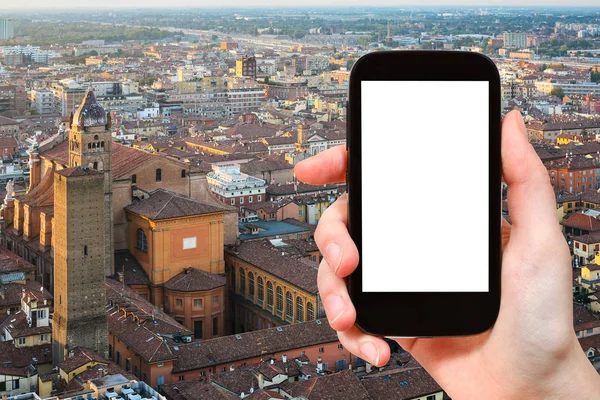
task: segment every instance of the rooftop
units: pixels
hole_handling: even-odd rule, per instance
[[[206,214],[226,212],[224,208],[203,203],[197,200],[161,188],[151,192],[149,197],[143,200],[136,200],[130,205],[125,208],[128,211],[138,215],[146,217],[152,220],[161,220]]]
[[[244,241],[235,248],[227,248],[226,252],[264,271],[282,279],[310,293],[318,293],[317,278],[318,264],[300,256],[294,255],[289,255],[281,249],[274,246],[266,240],[259,241]]]
[[[205,291],[211,290],[225,285],[226,281],[226,277],[222,275],[213,274],[202,270],[190,267],[175,276],[165,283],[164,287],[169,290],[188,292]]]
[[[322,319],[314,321],[294,324],[274,328],[258,330],[237,335],[231,335],[179,346],[180,350],[176,354],[173,369],[174,373],[192,370],[244,360],[265,355],[338,341],[337,333],[330,327],[326,319]]]
[[[282,221],[268,220],[260,220],[250,223],[239,222],[238,225],[240,232],[239,239],[243,241],[245,240],[260,239],[274,236],[287,235],[297,233],[301,233],[310,231],[307,228],[290,224]],[[250,233],[244,233],[249,229],[259,229],[258,233],[254,234]]]

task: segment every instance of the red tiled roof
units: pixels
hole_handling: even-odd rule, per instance
[[[149,197],[143,200],[136,201],[132,204],[126,207],[127,211],[143,216],[153,220],[159,220],[189,216],[222,212],[227,211],[223,208],[206,204],[192,198],[187,197],[180,194],[163,189],[157,189],[150,193]]]
[[[214,274],[194,268],[186,268],[186,269],[172,278],[164,284],[164,287],[169,290],[189,292],[204,291],[211,290],[225,285],[226,281],[225,276]]]
[[[13,137],[0,137],[0,148],[18,148],[18,144],[16,139]]]
[[[566,227],[576,228],[587,231],[592,232],[596,231],[600,231],[600,222],[593,217],[582,213],[576,213],[563,222],[563,225]]]
[[[112,154],[112,173],[113,179],[126,175],[146,162],[152,159],[153,155],[149,153],[113,142],[111,148]],[[65,141],[42,154],[42,157],[55,162],[64,166],[68,165],[68,141]]]

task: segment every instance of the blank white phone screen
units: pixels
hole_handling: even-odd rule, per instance
[[[485,81],[361,81],[362,153],[362,251],[361,255],[363,292],[488,292],[489,255],[489,83]]]

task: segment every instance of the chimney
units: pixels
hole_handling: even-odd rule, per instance
[[[233,366],[232,364],[229,368],[229,371],[232,372],[235,370],[234,364]]]
[[[317,371],[322,371],[323,368],[322,357],[319,356],[317,362]]]
[[[274,359],[270,359],[270,364],[273,365],[274,363]]]
[[[125,282],[124,281],[123,272],[117,272],[118,276],[118,281],[121,283]]]
[[[281,360],[284,364],[287,363],[287,355],[285,354],[281,356]]]

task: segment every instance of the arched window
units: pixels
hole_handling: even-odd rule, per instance
[[[293,298],[292,293],[288,291],[286,294],[286,317],[288,318],[292,318],[293,316],[293,307],[294,309]]]
[[[254,281],[254,274],[251,272],[248,273],[249,290],[248,291],[249,297],[254,297],[255,292]]]
[[[273,297],[274,299],[273,292],[273,286],[271,282],[267,282],[267,305],[269,306],[273,306]]]
[[[314,307],[312,303],[308,301],[307,306],[307,321],[311,321],[315,319],[314,311]]]
[[[159,167],[157,170],[156,168],[156,182],[161,182],[162,178],[162,171]]]
[[[103,148],[105,147],[105,143],[103,140],[100,145],[102,149]]]
[[[278,312],[283,312],[283,292],[281,288],[282,287],[277,287],[276,292],[277,290],[277,303],[276,307]]]
[[[302,298],[299,296],[297,296],[296,301],[296,319],[299,323],[304,321],[304,306]]]
[[[243,268],[239,268],[239,293],[243,295],[245,294],[246,279],[245,272]]]
[[[145,233],[143,229],[139,228],[138,227],[137,234],[137,248],[142,251],[146,252],[148,251],[147,242],[147,238]]]
[[[263,277],[258,277],[257,280],[257,286],[258,294],[257,292],[258,300],[261,302],[265,301],[264,300],[264,282],[262,278]]]

